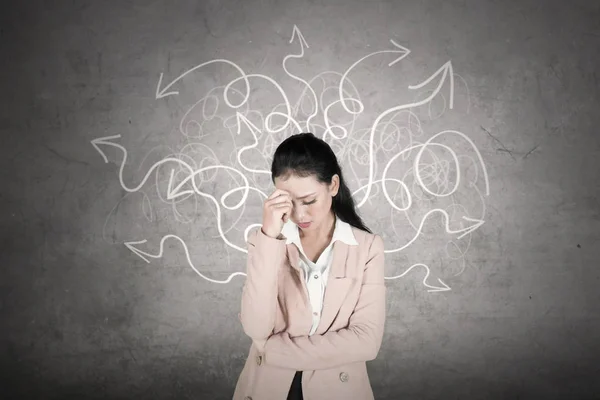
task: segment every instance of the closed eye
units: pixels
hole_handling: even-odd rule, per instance
[[[305,205],[309,205],[312,204],[316,202],[316,198],[315,200],[313,200],[310,202],[306,202],[302,203]]]

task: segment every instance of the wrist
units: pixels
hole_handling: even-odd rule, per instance
[[[276,234],[278,235],[272,235],[271,233],[267,232],[262,228],[261,227],[261,231],[264,235],[274,239],[283,240],[284,238],[283,234],[281,233]]]
[[[261,226],[261,230],[264,235],[269,237],[272,238],[276,238],[276,236],[274,236],[269,232],[265,231]]]

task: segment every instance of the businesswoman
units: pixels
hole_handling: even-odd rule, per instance
[[[271,169],[275,190],[264,203],[262,226],[248,235],[247,277],[243,288],[240,317],[244,332],[252,339],[248,358],[240,375],[234,393],[233,400],[365,400],[374,399],[365,361],[376,359],[381,344],[385,321],[384,244],[381,236],[371,233],[358,215],[335,154],[327,143],[310,133],[300,133],[287,138],[276,148]]]

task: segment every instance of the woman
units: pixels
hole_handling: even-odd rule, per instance
[[[311,133],[301,133],[285,139],[275,151],[271,169],[275,190],[264,203],[262,227],[248,236],[247,277],[243,288],[240,317],[244,331],[252,340],[249,356],[236,385],[234,400],[294,400],[306,398],[312,400],[361,400],[374,399],[365,363],[376,358],[382,341],[385,318],[384,245],[381,237],[370,232],[356,212],[351,194],[345,183],[336,156],[328,144]]]

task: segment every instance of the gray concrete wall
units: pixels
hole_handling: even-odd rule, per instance
[[[455,0],[435,1],[220,1],[3,2],[0,18],[1,151],[0,354],[3,399],[140,398],[167,399],[230,399],[250,344],[237,319],[242,284],[245,265],[245,231],[260,224],[263,195],[273,191],[268,172],[273,148],[289,134],[309,130],[326,139],[337,153],[366,224],[386,241],[388,320],[380,356],[368,365],[376,399],[591,399],[600,396],[598,359],[600,355],[600,152],[599,117],[600,9],[597,1],[531,1]]]

